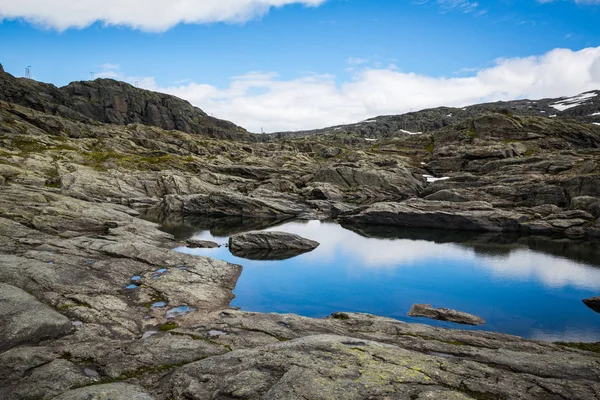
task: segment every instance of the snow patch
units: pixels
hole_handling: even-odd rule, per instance
[[[424,132],[413,132],[401,129],[400,130],[400,131],[407,134],[412,135],[422,134]]]
[[[589,115],[590,116],[600,116],[600,112],[596,112]]]
[[[558,116],[555,114],[549,116],[550,118],[554,118]]]
[[[377,120],[372,119],[368,120],[362,121],[362,123],[372,123],[377,122]]]
[[[595,122],[593,123],[592,124],[600,126],[600,123]]]
[[[442,177],[438,178],[434,177],[431,175],[423,175],[429,183],[450,179],[450,177]]]
[[[447,115],[447,117],[451,117],[454,115],[451,113]]]
[[[560,111],[563,111],[575,107],[579,106],[585,103],[589,99],[596,97],[598,95],[595,93],[585,93],[561,100],[560,101],[550,105],[552,107]]]
[[[371,138],[363,138],[367,141],[369,141],[373,142],[378,140],[379,139]]]

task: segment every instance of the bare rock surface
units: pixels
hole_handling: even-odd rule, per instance
[[[485,320],[483,318],[464,312],[446,308],[434,308],[429,304],[414,304],[406,315],[416,317],[422,317],[470,325],[480,325],[485,324]]]
[[[229,239],[229,247],[232,251],[241,250],[266,249],[267,250],[312,250],[319,246],[319,242],[304,238],[298,235],[285,232],[273,231],[251,231],[232,235]]]
[[[188,247],[193,248],[216,248],[220,246],[216,243],[212,241],[196,239],[187,239],[185,243]]]
[[[61,395],[54,398],[54,400],[155,400],[155,397],[148,394],[141,388],[133,385],[122,383],[115,383],[113,384],[108,384],[86,387],[69,391]]]
[[[0,318],[2,322],[0,329],[0,351],[9,349],[17,345],[27,343],[36,343],[44,339],[48,339],[67,334],[73,329],[69,319],[38,301],[35,297],[16,287],[0,283]]]

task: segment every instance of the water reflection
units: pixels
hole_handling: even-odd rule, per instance
[[[248,260],[232,255],[228,249],[178,249],[186,253],[206,255],[243,265],[244,269],[235,290],[236,298],[232,304],[246,310],[266,312],[290,312],[308,316],[321,317],[336,311],[366,312],[413,322],[427,323],[438,326],[457,327],[451,323],[410,318],[405,314],[413,303],[428,303],[436,307],[453,308],[483,317],[488,323],[477,329],[494,330],[542,340],[573,340],[600,341],[600,317],[582,303],[582,299],[600,294],[600,250],[592,244],[544,238],[462,232],[362,227],[347,229],[336,224],[315,221],[282,223],[269,221],[280,225],[265,228],[293,233],[322,243],[316,250],[293,258],[279,261]],[[225,242],[229,233],[246,229],[230,227],[220,229],[216,220],[205,220],[194,229],[190,225],[184,229],[188,237]],[[246,223],[251,229],[256,229],[256,225]]]

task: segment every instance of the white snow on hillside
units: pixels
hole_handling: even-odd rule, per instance
[[[438,178],[434,177],[431,175],[423,175],[429,183],[450,179],[450,177],[442,177]]]
[[[550,105],[552,107],[560,111],[564,111],[571,108],[579,106],[583,104],[588,100],[598,95],[595,93],[584,93],[582,94],[561,100],[560,101]]]
[[[401,129],[400,130],[400,131],[407,134],[412,135],[422,134],[424,132],[413,132]]]

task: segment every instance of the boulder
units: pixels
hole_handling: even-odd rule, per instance
[[[0,327],[0,351],[7,350],[17,345],[25,343],[36,343],[43,339],[52,338],[69,333],[72,329],[71,320],[38,301],[35,297],[16,287],[0,282],[0,319],[2,323]]]
[[[295,234],[273,231],[252,231],[233,235],[229,238],[229,247],[231,251],[246,250],[256,250],[260,249],[267,250],[302,250],[309,251],[314,249],[319,246],[318,242],[307,239]]]
[[[461,324],[474,325],[480,325],[485,324],[485,320],[480,317],[460,311],[446,308],[434,308],[429,304],[414,304],[406,315],[416,317],[423,317],[438,320],[453,322]]]
[[[571,199],[571,203],[570,208],[573,209],[577,209],[586,211],[591,214],[596,218],[600,218],[600,200],[598,197],[588,196],[579,196]]]
[[[586,305],[593,310],[598,313],[600,313],[600,296],[596,296],[594,297],[593,297],[582,300],[585,305]]]
[[[186,243],[187,247],[194,248],[218,248],[219,246],[218,244],[212,241],[195,239],[191,238],[187,239],[185,243]]]

